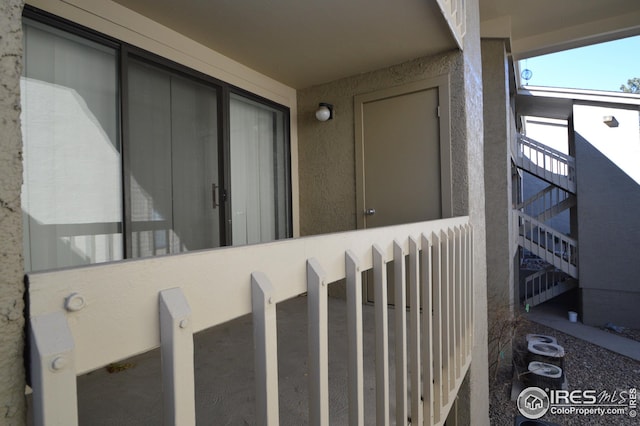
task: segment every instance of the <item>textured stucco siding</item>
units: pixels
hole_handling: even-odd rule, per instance
[[[466,1],[467,29],[464,45],[464,135],[467,149],[466,164],[467,192],[464,196],[471,222],[474,227],[474,257],[473,261],[474,297],[474,335],[473,358],[470,370],[470,420],[475,425],[489,425],[487,330],[487,281],[485,205],[484,154],[484,136],[482,70],[480,35],[479,1]],[[454,177],[457,164],[454,162]]]
[[[482,39],[482,58],[484,109],[484,151],[485,187],[491,189],[485,192],[486,215],[487,279],[489,338],[491,344],[489,348],[489,365],[496,365],[503,358],[499,351],[504,350],[504,360],[510,359],[510,347],[501,348],[497,331],[492,335],[491,331],[503,328],[499,323],[511,318],[514,300],[514,276],[513,259],[515,252],[512,219],[512,188],[510,146],[512,136],[511,123],[515,121],[511,115],[509,85],[509,71],[505,40],[499,39]],[[505,365],[510,365],[506,360]]]
[[[21,15],[24,1],[14,0],[1,0],[0,8],[0,237],[0,425],[22,425],[25,420],[25,400],[24,396],[25,380],[23,363],[24,311],[23,295],[22,220],[20,201],[22,177],[22,144],[20,124],[20,109],[19,82],[22,65],[22,40]]]

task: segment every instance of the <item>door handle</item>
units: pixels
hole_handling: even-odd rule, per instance
[[[371,216],[375,214],[376,212],[377,211],[373,208],[369,208],[365,210],[364,214],[367,216]]]
[[[212,183],[212,208],[215,209],[218,207],[219,207],[219,202],[218,204],[216,194],[218,187],[215,183]]]

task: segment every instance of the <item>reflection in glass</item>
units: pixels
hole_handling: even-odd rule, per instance
[[[121,168],[118,114],[117,61],[115,50],[30,21],[25,20],[24,33],[25,52],[23,74],[21,81],[22,103],[22,128],[24,144],[24,179],[22,195],[25,271],[32,271],[123,259]]]

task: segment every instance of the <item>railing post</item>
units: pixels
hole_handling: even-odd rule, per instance
[[[33,396],[34,423],[36,426],[55,425],[73,426],[78,425],[76,376],[75,371],[74,341],[65,316],[62,312],[48,314],[32,317],[30,321],[31,369]]]
[[[309,368],[309,424],[313,426],[329,425],[329,408],[328,401],[329,397],[328,382],[328,311],[327,300],[328,294],[324,271],[316,259],[312,258],[307,261],[308,320]]]
[[[456,379],[460,377],[464,361],[464,346],[462,338],[464,325],[463,324],[463,304],[462,293],[463,289],[462,268],[462,263],[463,261],[461,248],[462,250],[461,229],[457,225],[454,229],[454,234],[455,248],[454,252],[455,266],[454,270],[455,282],[455,318],[456,332],[455,336],[456,346]]]
[[[401,425],[406,424],[408,416],[407,411],[407,360],[406,345],[407,341],[406,320],[406,279],[405,256],[404,250],[396,239],[393,246],[394,260],[395,320],[395,355],[396,389],[396,424]]]
[[[443,391],[443,327],[442,320],[443,316],[442,309],[442,280],[441,249],[440,236],[433,232],[431,236],[432,252],[432,280],[433,302],[432,306],[433,318],[432,331],[433,335],[432,339],[433,385],[433,422],[436,423],[441,420],[441,409],[445,405]]]
[[[435,423],[437,414],[435,406],[439,405],[439,402],[435,403],[438,394],[434,391],[435,371],[434,336],[435,313],[433,303],[435,295],[433,291],[433,285],[434,273],[432,265],[433,252],[432,251],[431,240],[423,234],[422,239],[421,290],[423,315],[422,316],[422,336],[423,334],[422,347],[423,385],[423,423],[430,425]]]
[[[363,343],[362,320],[362,277],[359,265],[359,261],[353,252],[347,251],[345,255],[346,286],[347,292],[347,315],[348,349],[348,384],[349,406],[349,425],[358,426],[364,426],[364,402],[363,389],[364,385],[363,362]]]
[[[388,329],[387,296],[387,270],[383,252],[378,245],[374,245],[372,250],[374,277],[375,319],[375,336],[376,346],[375,353],[376,375],[376,424],[379,426],[389,426],[389,376],[388,353]]]
[[[458,374],[457,359],[457,352],[458,348],[456,344],[457,317],[456,314],[457,309],[456,302],[456,292],[455,255],[455,240],[453,231],[449,228],[446,233],[446,237],[448,244],[448,272],[449,302],[449,388],[449,392],[455,389],[456,379]]]
[[[420,322],[421,295],[420,288],[420,267],[418,241],[411,236],[409,239],[409,274],[410,324],[409,347],[411,379],[411,424],[422,425],[421,397],[423,390],[421,387],[421,360],[420,335],[421,337]],[[426,341],[429,336],[425,336]]]
[[[450,395],[450,371],[453,367],[451,364],[451,327],[450,282],[449,259],[449,242],[445,230],[440,230],[441,264],[441,294],[442,300],[441,304],[442,314],[442,326],[441,330],[442,336],[442,397],[443,405],[448,404]]]
[[[160,332],[163,388],[164,420],[164,425],[195,425],[195,390],[194,367],[194,354],[191,309],[180,287],[160,291],[159,298]]]
[[[279,424],[278,379],[276,303],[273,286],[266,276],[260,272],[254,272],[251,276],[254,346],[256,390],[256,424],[262,426],[274,426]]]

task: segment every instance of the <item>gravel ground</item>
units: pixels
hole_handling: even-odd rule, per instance
[[[640,388],[640,362],[636,361],[587,342],[530,321],[525,321],[518,331],[517,342],[524,342],[526,334],[531,333],[549,335],[555,337],[560,345],[565,348],[565,372],[568,383],[568,390],[596,390],[598,394],[603,391],[610,393],[623,391],[627,392],[631,388]],[[515,416],[519,414],[515,401],[510,401],[512,372],[505,368],[490,385],[490,417],[492,425],[513,426]],[[633,418],[628,415],[581,415],[575,414],[553,415],[549,412],[540,419],[562,425],[640,425],[640,417]],[[640,341],[638,330],[630,330],[628,336]]]

